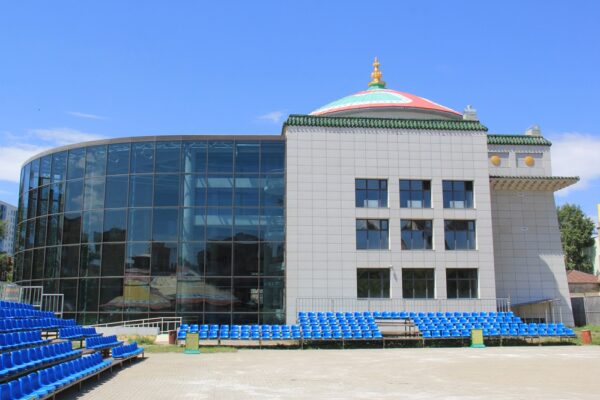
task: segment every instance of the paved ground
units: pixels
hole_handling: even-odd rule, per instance
[[[477,349],[463,348],[437,349],[287,350],[241,350],[237,352],[194,355],[176,354],[149,354],[147,359],[105,378],[97,384],[87,384],[81,393],[71,391],[63,398],[98,399],[302,399],[558,399],[600,399],[600,347],[561,346],[557,347],[512,347]]]

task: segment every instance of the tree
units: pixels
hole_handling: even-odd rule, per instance
[[[561,241],[565,259],[566,268],[570,270],[574,269],[590,273],[593,271],[593,265],[583,251],[587,247],[593,245],[593,241],[592,236],[594,228],[594,224],[593,220],[586,216],[578,205],[566,204],[557,208],[559,226],[561,235]]]
[[[8,281],[12,280],[12,269],[13,265],[12,258],[6,254],[2,252],[0,255],[0,280],[4,281]],[[0,242],[4,238],[7,232],[6,221],[0,221]]]
[[[0,241],[5,238],[4,237],[5,235],[7,230],[6,221],[0,221]]]

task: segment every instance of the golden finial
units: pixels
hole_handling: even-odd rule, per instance
[[[373,70],[371,74],[372,79],[370,83],[369,81],[368,87],[378,88],[385,88],[385,83],[382,79],[381,81],[382,73],[379,69],[380,64],[377,57],[375,57],[373,64]]]

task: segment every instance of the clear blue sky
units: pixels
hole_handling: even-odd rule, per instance
[[[600,201],[600,119],[598,95],[600,91],[600,1],[507,1],[491,3],[479,1],[361,2],[339,1],[241,1],[237,2],[163,1],[130,2],[105,0],[94,2],[71,1],[3,2],[0,6],[0,199],[16,204],[18,164],[37,151],[58,144],[101,137],[197,133],[280,133],[282,119],[289,113],[307,113],[332,100],[367,87],[373,55],[379,56],[384,77],[390,88],[416,94],[461,111],[470,103],[477,109],[480,119],[494,133],[521,133],[533,123],[540,124],[544,135],[554,141],[555,173],[583,176],[580,186],[556,198],[561,203],[568,201],[581,204],[587,214],[595,217],[595,204]]]

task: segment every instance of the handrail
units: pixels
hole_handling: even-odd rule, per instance
[[[171,330],[177,330],[182,323],[182,317],[156,317],[152,318],[140,319],[133,320],[121,321],[99,324],[90,325],[99,328],[106,327],[158,327],[160,333],[167,333]]]

